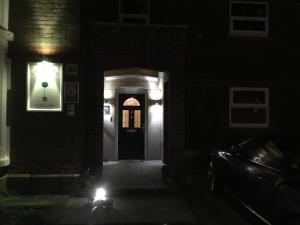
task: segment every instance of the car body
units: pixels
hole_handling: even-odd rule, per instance
[[[225,147],[221,147],[213,150],[210,155],[210,159],[208,169],[209,187],[210,191],[215,192],[220,188],[233,197],[261,219],[267,224],[285,225],[300,224],[300,186],[299,167],[291,152],[286,150],[284,143],[271,136],[257,136],[259,137],[250,138],[242,143]]]

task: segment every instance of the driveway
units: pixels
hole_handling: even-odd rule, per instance
[[[227,197],[222,195],[212,195],[207,189],[206,179],[204,174],[191,178],[193,182],[185,186],[168,185],[162,182],[160,176],[161,165],[163,165],[161,161],[123,161],[121,162],[108,162],[104,164],[104,173],[100,184],[107,188],[113,203],[113,207],[93,207],[89,202],[89,196],[93,195],[94,189],[85,190],[79,195],[43,195],[21,196],[0,196],[0,224],[8,224],[12,225],[21,224],[28,224],[20,222],[20,217],[25,221],[35,221],[31,217],[40,218],[35,222],[40,225],[69,225],[128,224],[167,224],[230,225],[258,225],[257,221],[243,210]],[[29,225],[36,225],[33,222]]]

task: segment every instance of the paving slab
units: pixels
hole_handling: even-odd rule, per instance
[[[162,180],[161,175],[161,169],[163,165],[162,161],[158,160],[151,160],[147,161],[139,160],[123,160],[119,161],[114,161],[104,162],[103,167],[103,176],[100,182],[109,189],[119,190],[142,189],[168,189],[169,185],[165,184]]]

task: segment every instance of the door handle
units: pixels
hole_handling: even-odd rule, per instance
[[[259,175],[257,175],[256,178],[262,181],[263,180],[264,180],[263,176]]]

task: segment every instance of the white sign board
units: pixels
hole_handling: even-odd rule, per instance
[[[27,70],[27,111],[62,111],[62,74],[63,68],[62,64],[56,63],[52,63],[45,61],[41,62],[35,63],[28,63]]]

